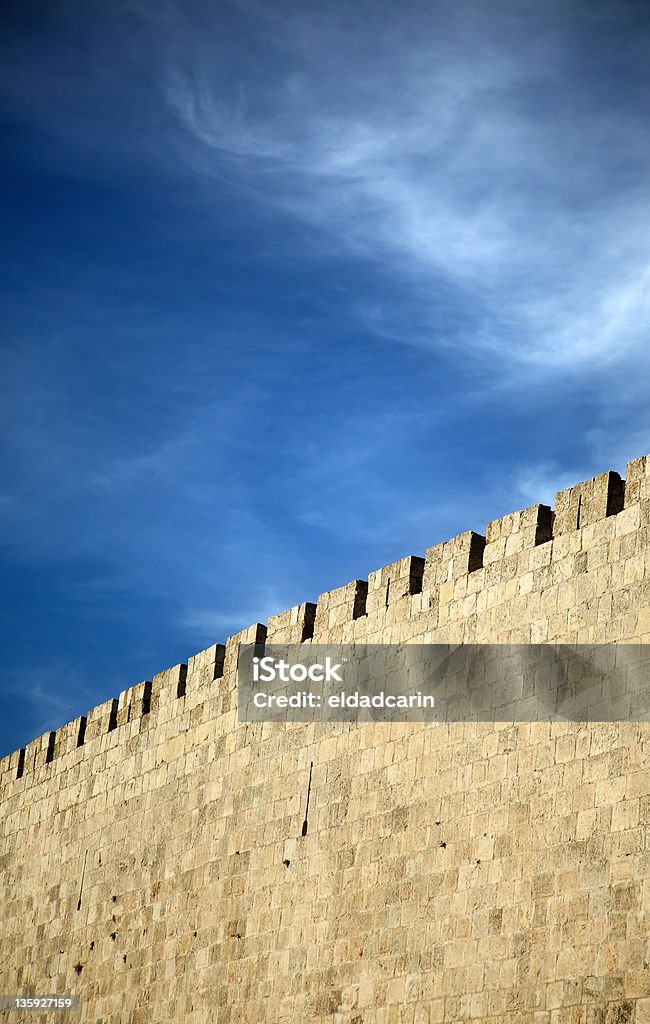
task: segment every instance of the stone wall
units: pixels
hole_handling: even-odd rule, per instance
[[[457,723],[436,727],[419,724],[238,724],[236,710],[235,660],[240,642],[399,642],[582,643],[650,640],[650,463],[650,456],[628,464],[626,481],[609,472],[558,494],[554,511],[537,505],[488,524],[485,537],[470,532],[398,562],[260,624],[132,688],[0,762],[0,993],[78,993],[82,1022],[245,1022],[249,1024],[431,1024],[467,1021],[549,1024],[650,1024],[650,817],[650,724]],[[6,1020],[37,1020],[33,1013],[11,1013]]]

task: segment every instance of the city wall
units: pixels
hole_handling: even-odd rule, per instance
[[[650,641],[650,455],[628,464],[625,481],[609,472],[557,494],[554,511],[540,504],[490,523],[484,536],[469,532],[269,619],[129,689],[0,761],[0,992],[7,994],[79,994],[81,1006],[72,1019],[85,1022],[263,1024],[477,1024],[650,1024],[650,723],[622,723],[284,724],[237,723],[236,649],[241,642],[602,643]],[[65,1015],[14,1012],[6,1020],[66,1020]]]

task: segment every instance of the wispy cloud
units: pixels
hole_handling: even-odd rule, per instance
[[[104,24],[89,15],[68,15],[65,44],[91,56],[81,62],[86,89],[76,88],[72,60],[64,69],[36,39],[28,53],[40,76],[25,75],[25,52],[9,51],[2,76],[6,108],[64,135],[72,151],[107,149],[162,164],[167,173],[180,163],[194,178],[207,205],[211,186],[278,209],[318,232],[331,253],[351,253],[378,264],[403,292],[397,316],[394,302],[357,307],[365,327],[398,342],[430,349],[461,347],[508,365],[520,381],[531,368],[538,377],[608,367],[632,355],[643,358],[650,321],[650,212],[646,184],[650,147],[647,124],[644,40],[649,30],[633,6],[595,3],[499,5],[408,2],[398,10],[377,0],[349,5],[293,5],[235,0],[202,4],[122,0]],[[448,288],[457,292],[455,323],[441,329],[439,309]],[[589,54],[599,53],[597,71]]]
[[[534,11],[509,18],[496,9],[452,17],[444,5],[434,5],[430,17],[419,11],[412,18],[410,39],[396,35],[387,57],[381,30],[370,26],[361,57],[355,62],[345,30],[304,15],[288,15],[284,33],[285,71],[224,81],[218,52],[205,43],[180,57],[165,77],[168,104],[185,133],[184,157],[197,173],[245,189],[334,237],[340,246],[389,265],[421,306],[419,331],[395,331],[400,341],[435,347],[446,342],[435,329],[436,296],[448,285],[458,288],[479,315],[464,343],[497,357],[555,373],[614,362],[643,344],[650,326],[650,211],[644,182],[650,147],[643,117],[621,109],[614,96],[607,110],[570,61],[571,32],[589,32],[592,20],[580,5],[574,5],[575,21],[560,19],[559,32],[549,34]],[[626,153],[626,175],[620,175],[620,153]],[[382,310],[377,308],[374,319],[381,330]]]
[[[34,737],[48,730],[55,729],[84,711],[77,710],[86,698],[90,703],[92,690],[79,685],[69,665],[62,664],[42,668],[35,672],[33,668],[15,669],[4,672],[3,689],[7,697],[11,697],[19,703],[21,716],[30,722]]]
[[[528,506],[536,504],[545,504],[553,507],[555,503],[555,495],[560,491],[577,483],[580,479],[589,478],[588,471],[572,473],[564,471],[554,464],[544,463],[539,463],[520,467],[515,474],[513,491],[522,506]]]
[[[267,623],[269,617],[285,610],[298,601],[294,595],[283,596],[273,589],[265,588],[262,592],[255,595],[255,602],[247,607],[227,607],[222,603],[216,608],[194,605],[185,609],[180,624],[198,638],[204,638],[212,643],[217,638],[221,639],[257,622]]]

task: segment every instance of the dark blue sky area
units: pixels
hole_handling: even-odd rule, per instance
[[[107,5],[22,1],[3,5],[0,38],[0,113],[3,153],[0,378],[0,570],[3,582],[0,753],[6,753],[137,682],[248,625],[401,557],[536,501],[552,501],[555,490],[650,450],[648,401],[650,17],[646,3],[310,3],[118,1]]]

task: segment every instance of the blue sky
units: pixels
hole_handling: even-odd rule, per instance
[[[646,2],[327,2],[116,0],[110,2],[8,0],[1,15],[0,112],[3,133],[0,544],[2,647],[0,753],[5,753],[227,635],[401,557],[536,501],[551,501],[556,490],[650,450],[648,391],[650,14]]]

